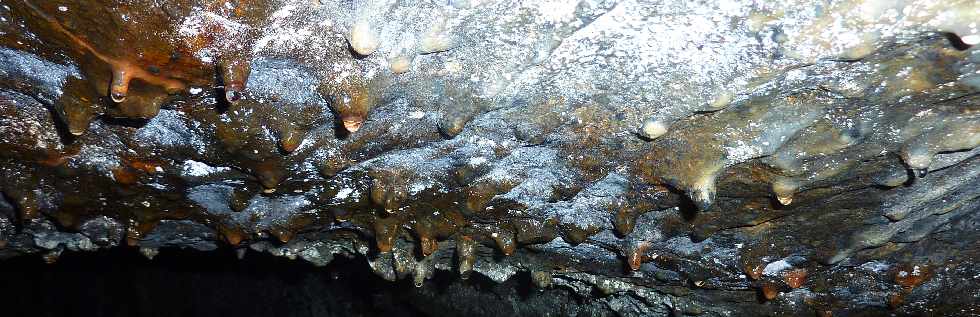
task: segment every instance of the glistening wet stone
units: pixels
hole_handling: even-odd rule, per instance
[[[353,258],[387,281],[409,281],[430,312],[494,314],[476,307],[494,291],[436,292],[431,279],[479,275],[523,293],[526,286],[545,290],[553,301],[526,295],[515,315],[562,303],[567,315],[726,315],[977,314],[978,205],[980,125],[978,4],[974,1],[750,1],[343,1],[62,1],[0,0],[0,243],[0,258],[36,254],[53,263],[64,253],[129,247],[151,258],[173,247],[244,255],[253,250],[325,266],[339,256]]]

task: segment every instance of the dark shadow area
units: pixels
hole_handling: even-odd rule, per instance
[[[333,118],[334,118],[332,125],[335,136],[339,139],[347,139],[352,134],[343,126],[343,122],[341,119],[340,114],[336,109],[334,105],[336,105],[336,101],[334,97],[328,96],[324,96],[330,105],[329,109]]]
[[[107,115],[104,115],[99,117],[100,120],[105,123],[111,125],[123,126],[132,128],[137,129],[141,128],[147,124],[151,120],[149,119],[123,118],[119,117],[111,117]]]
[[[231,252],[218,251],[209,253],[165,249],[151,262],[132,249],[116,249],[94,253],[64,253],[57,263],[49,265],[32,255],[0,262],[0,304],[3,308],[3,316],[311,316],[417,316],[422,315],[412,307],[410,296],[415,289],[408,283],[391,283],[376,277],[361,259],[338,258],[326,267],[316,267],[302,261],[249,252],[242,261]]]
[[[965,50],[967,50],[972,46],[963,42],[962,40],[959,36],[954,33],[950,33],[946,32],[948,33],[943,33],[943,34],[954,48],[961,51]]]

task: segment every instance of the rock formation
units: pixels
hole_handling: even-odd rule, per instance
[[[669,0],[452,0],[448,1],[232,0],[0,0],[0,258],[35,255],[53,263],[63,253],[128,247],[150,257],[173,248],[266,253],[326,265],[339,256],[364,265],[386,280],[412,280],[424,311],[454,314],[665,315],[980,315],[980,121],[980,4],[974,0],[677,1]],[[491,301],[480,291],[455,292],[477,273],[510,289],[523,282],[546,294],[537,301]],[[430,279],[442,271],[459,276],[437,288]]]

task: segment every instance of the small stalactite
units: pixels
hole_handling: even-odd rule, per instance
[[[473,269],[476,259],[476,241],[468,235],[461,235],[456,240],[456,254],[459,267],[459,272],[462,279],[468,279]]]
[[[513,232],[507,229],[503,228],[498,228],[493,230],[490,236],[495,242],[499,250],[506,256],[510,256],[515,252],[517,247]]]
[[[401,224],[398,218],[393,216],[391,217],[378,217],[374,222],[373,226],[377,247],[380,252],[384,253],[392,251],[395,241],[398,236],[399,230]]]

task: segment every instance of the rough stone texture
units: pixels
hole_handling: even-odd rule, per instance
[[[130,245],[152,259],[163,248],[256,250],[325,266],[337,256],[357,258],[383,279],[413,281],[428,313],[493,315],[505,308],[517,315],[847,315],[869,314],[980,315],[980,230],[980,94],[979,5],[976,1],[876,0],[815,1],[469,1],[192,0],[176,1],[108,0],[60,1],[0,0],[0,258],[36,253],[53,262],[60,254]],[[490,289],[445,279],[436,287],[428,280],[445,272],[483,276],[501,284]],[[529,283],[545,290],[531,297],[515,294]]]

